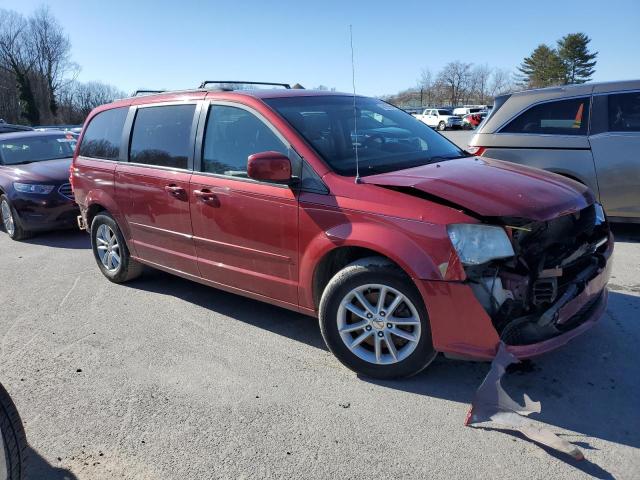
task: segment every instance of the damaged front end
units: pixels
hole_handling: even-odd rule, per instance
[[[512,255],[477,264],[466,264],[464,268],[468,283],[477,299],[489,316],[501,341],[510,346],[526,346],[546,341],[576,328],[592,317],[605,301],[606,285],[609,274],[608,261],[614,244],[602,208],[597,202],[575,213],[565,215],[546,221],[531,221],[518,218],[500,217],[485,219],[486,223],[502,227],[506,232],[513,249]]]

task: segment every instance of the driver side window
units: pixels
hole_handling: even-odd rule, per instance
[[[208,114],[203,143],[202,162],[201,170],[205,172],[231,176],[247,178],[247,160],[250,155],[261,152],[274,151],[289,155],[289,149],[274,133],[270,128],[252,113],[241,108],[223,105],[212,105]]]

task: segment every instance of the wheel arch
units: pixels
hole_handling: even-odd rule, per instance
[[[402,233],[377,225],[352,223],[335,227],[329,231],[318,234],[305,249],[300,261],[300,304],[308,308],[317,309],[323,291],[329,281],[337,272],[353,261],[369,257],[379,257],[396,266],[415,284],[415,279],[441,279],[442,277],[432,258],[414,241]],[[346,238],[341,242],[340,237]]]

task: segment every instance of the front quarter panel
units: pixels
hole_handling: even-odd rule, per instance
[[[446,226],[350,210],[338,209],[316,203],[310,203],[301,198],[300,209],[300,302],[302,307],[315,309],[313,294],[313,278],[315,269],[322,258],[332,250],[345,246],[367,248],[387,257],[396,263],[413,279],[448,280],[465,280],[464,272],[457,260],[446,231]]]

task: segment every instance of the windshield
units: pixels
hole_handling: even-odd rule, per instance
[[[438,110],[439,114],[442,115],[453,115],[451,110]]]
[[[15,165],[56,159],[72,157],[74,151],[76,140],[72,135],[41,135],[43,136],[24,137],[2,140],[0,142],[0,162],[5,165]]]
[[[380,100],[370,98],[356,97],[356,108],[357,116],[354,123],[354,99],[349,96],[312,96],[306,97],[265,99],[266,103],[272,107],[294,127],[337,174],[348,176],[356,176],[356,148],[358,154],[360,176],[404,169],[465,156],[462,151],[428,126],[405,112]],[[357,122],[357,133],[353,127]]]

